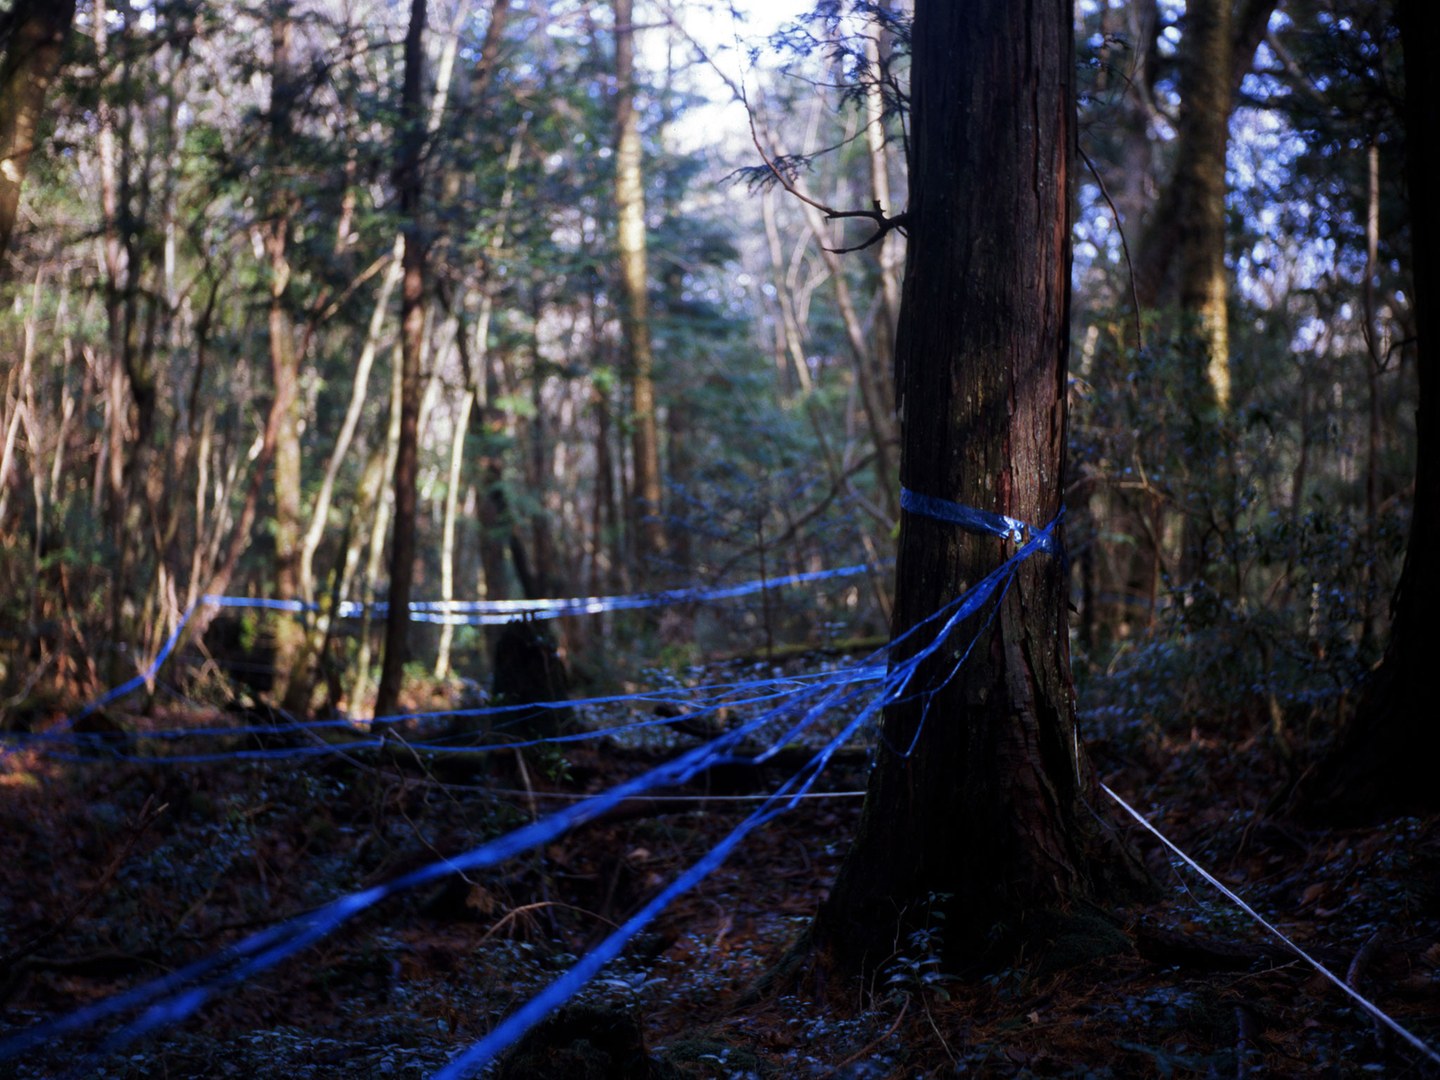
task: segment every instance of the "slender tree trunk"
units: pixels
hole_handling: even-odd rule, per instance
[[[453,600],[455,592],[455,576],[456,530],[465,441],[469,426],[469,419],[476,397],[474,389],[469,387],[464,394],[454,417],[451,450],[444,503],[440,559],[441,579],[441,599],[447,602]],[[453,625],[446,623],[441,630],[434,672],[436,679],[445,679],[450,674],[450,655],[454,631]]]
[[[884,97],[881,80],[888,70],[888,57],[881,54],[881,25],[876,23],[873,34],[865,35],[866,59],[872,70],[866,90],[866,143],[871,185],[872,204],[891,216],[898,212],[892,201],[889,171],[891,154],[887,135]],[[880,291],[883,302],[879,353],[885,369],[893,362],[895,333],[899,318],[902,262],[900,237],[893,231],[887,233],[875,247]],[[887,432],[893,436],[893,424],[887,423]]]
[[[768,251],[774,275],[774,285],[780,318],[775,330],[777,337],[777,364],[781,377],[779,389],[783,397],[790,397],[791,388],[785,374],[786,366],[780,357],[789,357],[788,369],[792,371],[796,390],[803,395],[809,395],[814,388],[805,352],[805,338],[797,315],[793,293],[788,284],[780,235],[775,212],[776,190],[770,187],[761,196],[762,217],[766,234]]]
[[[372,609],[376,599],[376,583],[380,576],[386,548],[385,542],[390,526],[392,502],[386,495],[393,494],[393,486],[387,487],[386,481],[393,479],[401,435],[401,411],[403,364],[397,346],[392,357],[392,373],[384,447],[372,454],[361,482],[361,502],[372,511],[365,564],[359,590],[364,609],[359,636],[355,677],[348,695],[351,710],[359,709],[368,691],[372,650],[370,635]],[[373,489],[373,500],[366,502]]]
[[[1229,343],[1227,307],[1228,281],[1225,265],[1226,234],[1225,221],[1226,163],[1231,96],[1230,69],[1232,0],[1192,0],[1187,4],[1185,32],[1181,43],[1181,104],[1178,134],[1179,150],[1174,184],[1182,185],[1178,251],[1179,273],[1178,296],[1197,387],[1205,393],[1204,411],[1228,412],[1230,400]]]
[[[1364,290],[1364,335],[1367,345],[1365,356],[1368,422],[1365,485],[1365,504],[1370,544],[1373,549],[1378,538],[1379,511],[1380,459],[1383,446],[1380,392],[1380,378],[1386,367],[1386,359],[1382,353],[1376,317],[1375,283],[1378,270],[1380,199],[1380,158],[1378,141],[1372,138],[1367,147],[1367,178],[1366,253]],[[1362,653],[1368,653],[1376,637],[1376,561],[1373,557],[1365,560],[1361,580]]]
[[[624,548],[620,535],[619,516],[616,512],[614,466],[611,449],[611,426],[610,379],[597,379],[592,390],[592,403],[596,414],[595,458],[596,480],[592,526],[592,572],[589,592],[601,594],[618,590],[617,570],[624,563],[620,556]]]
[[[0,20],[0,44],[4,44],[4,56],[0,63],[0,278],[4,275],[9,248],[18,212],[21,189],[36,147],[37,133],[47,94],[59,71],[75,11],[75,0],[18,0]]]
[[[489,334],[495,300],[495,282],[487,277],[481,284],[479,310],[473,332],[473,348],[465,342],[463,329],[458,331],[456,341],[467,383],[467,387],[455,425],[442,531],[441,571],[443,600],[452,600],[454,591],[455,536],[459,507],[458,496],[462,480],[463,451],[475,405],[486,391],[487,375],[490,368]],[[506,164],[506,181],[498,207],[497,218],[485,250],[485,264],[489,269],[497,265],[504,247],[505,235],[514,198],[513,175],[519,165],[526,126],[523,122],[514,135]],[[448,623],[441,630],[435,670],[436,678],[444,678],[449,672],[453,627]],[[486,41],[497,33],[495,20],[503,16],[503,8],[497,4]]]
[[[1069,329],[1069,169],[1074,131],[1072,24],[1067,0],[1017,5],[1005,0],[916,0],[912,81],[911,229],[898,339],[897,392],[902,420],[902,478],[909,489],[1042,525],[1055,518],[1061,506]],[[945,955],[954,963],[972,962],[1038,933],[1042,915],[1098,895],[1094,821],[1083,807],[1087,772],[1075,736],[1066,626],[1064,558],[1040,554],[1023,565],[991,625],[963,625],[955,644],[916,676],[921,684],[885,711],[882,742],[857,837],[815,926],[816,943],[841,970],[859,972],[880,968],[915,928],[943,927]],[[1007,543],[907,512],[901,520],[894,633],[897,638],[1002,563]],[[973,632],[982,636],[964,666],[952,671]],[[900,645],[909,654],[928,641]]]
[[[135,599],[135,569],[143,556],[143,493],[156,416],[157,388],[153,358],[154,336],[142,333],[141,312],[148,183],[133,180],[137,145],[136,110],[131,101],[134,90],[133,31],[135,15],[127,0],[118,3],[119,48],[112,50],[107,5],[97,0],[93,13],[94,44],[99,65],[106,73],[118,55],[118,86],[112,90],[108,76],[100,87],[98,140],[102,221],[101,253],[110,362],[108,503],[107,518],[112,548],[112,602],[110,633],[116,641],[127,637],[125,613]]]
[[[884,376],[854,302],[841,256],[827,247],[828,237],[823,214],[813,206],[802,203],[802,210],[834,285],[837,309],[846,332],[846,339],[850,349],[862,409],[875,447],[874,470],[878,489],[889,520],[893,521],[900,511],[895,484],[897,473],[894,460],[895,424],[894,401],[883,385]],[[804,185],[797,183],[797,190],[804,192]]]
[[[480,493],[477,509],[483,594],[487,599],[506,599],[511,593],[506,551],[515,527],[506,496],[504,466],[504,450],[517,442],[513,426],[497,404],[503,393],[512,392],[505,374],[509,366],[507,352],[487,352],[479,378],[483,379],[484,391],[482,407],[472,414],[482,449],[479,465]]]
[[[300,357],[290,307],[289,288],[291,273],[288,250],[295,197],[285,184],[283,163],[291,159],[294,135],[293,111],[297,94],[292,58],[293,30],[289,0],[279,0],[271,10],[271,84],[269,126],[272,187],[267,215],[261,229],[269,278],[268,338],[275,423],[272,488],[274,507],[273,531],[275,550],[276,597],[290,601],[302,597],[300,392]],[[304,628],[300,621],[284,616],[275,621],[276,650],[274,696],[289,708],[304,708],[289,692],[292,677],[303,687],[308,681],[296,670],[303,650]]]
[[[380,684],[377,692],[376,715],[383,716],[397,711],[408,649],[409,607],[414,568],[417,513],[418,445],[422,390],[421,365],[425,331],[424,303],[426,248],[421,219],[422,183],[422,155],[424,143],[423,79],[426,0],[412,0],[410,23],[405,45],[405,72],[400,115],[399,160],[396,176],[406,236],[402,288],[402,357],[400,435],[394,475],[395,506],[385,647]]]
[[[616,168],[615,183],[618,257],[621,280],[621,312],[625,354],[625,368],[631,392],[634,487],[632,511],[636,520],[641,580],[657,569],[653,564],[665,551],[659,444],[648,297],[648,275],[641,137],[636,102],[632,0],[614,0],[616,99]]]

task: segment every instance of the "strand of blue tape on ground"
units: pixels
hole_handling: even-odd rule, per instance
[[[575,995],[609,963],[617,957],[629,941],[657,917],[670,903],[697,885],[722,864],[749,834],[785,811],[793,808],[815,783],[834,751],[855,733],[872,716],[872,709],[863,710],[821,749],[802,770],[783,785],[695,863],[676,878],[626,922],[596,946],[542,992],[506,1018],[484,1038],[433,1075],[435,1080],[457,1080],[471,1075],[509,1048],[536,1024]]]
[[[328,935],[351,918],[389,896],[454,873],[484,869],[549,842],[625,800],[658,787],[679,785],[714,765],[737,759],[732,754],[745,738],[795,710],[798,705],[823,693],[828,687],[822,683],[798,691],[792,700],[635,778],[453,858],[436,862],[385,884],[343,897],[321,908],[264,930],[225,950],[141,986],[0,1041],[0,1060],[11,1058],[39,1044],[143,1007],[147,1012],[114,1036],[112,1045],[122,1045],[151,1030],[182,1020],[202,1005],[213,993],[251,977]],[[798,729],[794,725],[781,737],[788,740]],[[199,986],[190,985],[208,977],[209,981]]]
[[[541,709],[554,710],[620,705],[666,705],[686,708],[685,719],[700,720],[724,708],[745,708],[779,700],[817,681],[871,682],[883,678],[883,667],[850,665],[828,672],[675,688],[620,695],[401,714],[373,719],[370,724],[392,726],[401,722],[449,719],[485,719]],[[379,736],[360,738],[327,747],[308,746],[169,755],[162,758],[120,751],[109,734],[51,730],[0,735],[0,741],[11,747],[34,749],[66,761],[121,760],[175,764],[192,764],[225,760],[279,760],[378,748],[387,744],[383,726]],[[175,728],[130,733],[129,743],[170,743],[199,738],[275,737],[331,730],[354,731],[356,721],[348,717],[324,720],[250,724],[227,727]],[[545,738],[474,745],[467,733],[452,737],[464,745],[446,745],[443,739],[404,741],[406,749],[436,755],[523,749],[544,744],[577,742],[673,724],[677,716],[658,716]],[[490,730],[503,735],[506,724],[499,723]],[[91,750],[90,756],[71,751]]]
[[[1047,541],[1041,549],[1053,553],[1054,545],[1049,530],[1035,530],[1025,522],[1007,515],[982,510],[952,501],[923,494],[902,486],[900,506],[903,510],[960,526],[968,531],[996,536],[1023,544],[1033,536],[1045,535]]]
[[[160,668],[172,653],[178,642],[195,609],[193,602],[183,613],[169,636],[155,656],[143,671],[124,683],[109,690],[86,705],[72,718],[72,722],[86,717],[108,704],[145,685],[155,678]]]
[[[439,740],[397,740],[384,733],[337,743],[267,748],[239,748],[210,752],[166,754],[162,757],[132,753],[115,748],[103,734],[70,735],[71,750],[51,748],[68,745],[59,738],[50,739],[48,747],[33,735],[22,744],[41,748],[51,759],[77,763],[115,760],[147,764],[185,765],[232,761],[295,761],[396,747],[428,757],[523,750],[544,745],[571,744],[673,725],[677,718],[672,716],[653,716],[640,720],[615,724],[593,729],[525,740],[472,744],[466,735],[454,736],[454,746]],[[241,728],[149,733],[170,742],[189,735],[274,737],[351,726],[348,720],[285,723],[276,726],[254,725]],[[732,698],[688,710],[682,717],[692,722],[705,719],[722,709],[751,707],[793,695],[800,686],[788,690],[747,698]],[[883,677],[883,669],[872,666],[837,669],[825,676],[836,684],[877,682]],[[547,703],[500,707],[504,710],[570,707],[576,702]]]
[[[717,868],[750,832],[796,804],[818,778],[834,752],[866,724],[888,704],[900,700],[921,665],[943,647],[956,626],[981,609],[994,594],[1007,588],[1019,564],[1040,550],[1048,550],[1049,536],[1056,523],[1052,521],[1021,549],[970,590],[866,659],[876,660],[923,627],[941,618],[945,621],[933,640],[905,660],[893,663],[880,692],[797,773],[707,853],[576,964],[501,1023],[485,1037],[434,1074],[434,1080],[459,1080],[477,1073],[518,1041],[535,1025],[577,993],[675,898],[692,888]],[[843,699],[821,701],[805,719],[841,703]]]
[[[625,800],[663,786],[678,785],[719,763],[763,761],[796,738],[824,712],[852,700],[864,691],[852,688],[859,680],[846,670],[796,691],[790,700],[644,774],[455,857],[436,862],[385,884],[343,897],[323,907],[260,932],[223,951],[156,980],[0,1041],[0,1060],[11,1058],[37,1045],[126,1013],[145,1008],[143,1015],[119,1031],[107,1045],[112,1048],[189,1016],[215,993],[271,967],[336,930],[351,918],[391,895],[453,873],[483,869],[547,843]],[[944,625],[934,641],[905,661],[894,665],[884,681],[885,690],[816,757],[822,769],[836,746],[907,686],[917,667],[938,649],[959,620],[980,607],[1005,577],[997,572],[876,651],[855,670],[869,672],[898,644],[940,621]],[[804,714],[759,756],[748,758],[734,754],[744,739],[778,720],[792,716],[804,706]],[[751,821],[716,858],[701,861],[712,870],[742,836],[761,822]],[[1035,541],[1006,561],[1009,568],[1038,548]],[[710,871],[706,868],[683,887],[687,888]],[[646,915],[644,923],[659,913],[657,907]]]

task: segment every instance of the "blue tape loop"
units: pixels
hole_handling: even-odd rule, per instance
[[[919,493],[902,486],[900,505],[903,510],[960,526],[970,532],[994,535],[1023,545],[1033,537],[1039,541],[1039,550],[1054,553],[1053,534],[1048,530],[1035,530],[1025,522],[1007,515],[982,510],[952,501]]]

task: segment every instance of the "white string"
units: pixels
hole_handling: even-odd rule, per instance
[[[1397,1034],[1432,1062],[1440,1065],[1440,1054],[1337,976],[1262,916],[1233,891],[1172,842],[1143,816],[1108,786],[1101,782],[1100,787],[1133,818],[1201,876],[1319,973],[1345,993],[1373,1017]]]
[[[624,797],[617,802],[676,803],[753,802],[760,802],[774,797],[769,794],[730,794],[726,795],[634,795]],[[577,801],[581,801],[594,797],[590,794],[559,792],[529,791],[499,788],[477,785],[477,789],[496,795]],[[791,797],[797,800],[811,800],[865,797],[866,791],[808,792]]]

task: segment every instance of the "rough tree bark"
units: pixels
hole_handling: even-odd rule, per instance
[[[1381,665],[1371,674],[1353,718],[1303,790],[1305,811],[1312,816],[1343,821],[1374,818],[1393,812],[1440,809],[1440,786],[1433,777],[1433,764],[1440,754],[1440,726],[1433,721],[1428,623],[1440,604],[1440,565],[1434,557],[1440,538],[1440,388],[1440,329],[1435,306],[1440,300],[1440,206],[1429,193],[1431,146],[1429,140],[1440,95],[1440,81],[1433,59],[1440,44],[1440,32],[1428,6],[1418,0],[1401,0],[1398,11],[1405,68],[1405,118],[1419,393],[1415,495],[1406,557],[1393,601],[1390,639]]]
[[[374,715],[390,715],[397,710],[408,649],[409,614],[415,554],[419,425],[422,393],[421,363],[425,326],[424,301],[426,250],[421,221],[422,173],[425,115],[423,105],[424,36],[426,17],[426,0],[412,0],[410,23],[405,44],[405,70],[400,114],[399,155],[396,178],[405,237],[402,286],[402,355],[400,437],[394,473],[395,504],[384,656]]]
[[[271,10],[271,87],[269,111],[271,170],[267,218],[261,227],[268,275],[269,302],[267,324],[273,395],[271,410],[274,434],[272,490],[274,501],[273,531],[275,548],[276,596],[283,600],[294,600],[302,595],[300,398],[299,394],[300,358],[290,306],[289,240],[296,199],[285,181],[282,165],[293,152],[293,114],[298,94],[292,56],[294,25],[288,0],[280,0]],[[303,625],[291,618],[280,618],[275,622],[276,678],[272,693],[290,709],[303,705],[289,693],[304,639]],[[307,685],[302,672],[297,683]]]
[[[902,421],[902,481],[913,491],[1044,524],[1060,512],[1069,332],[1070,173],[1074,120],[1071,8],[1065,0],[1018,5],[1004,0],[916,0],[913,38],[910,237],[897,342],[897,393]],[[837,969],[856,973],[881,967],[905,936],[943,911],[946,956],[954,964],[968,964],[1039,933],[1042,918],[1096,895],[1101,869],[1117,852],[1104,846],[1083,803],[1088,776],[1075,740],[1063,559],[1040,554],[1023,565],[997,616],[955,678],[947,680],[953,651],[921,675],[932,691],[890,705],[857,837],[814,928],[813,942]],[[995,568],[1007,555],[1004,542],[911,513],[902,515],[894,632],[897,637]]]
[[[1203,397],[1202,411],[1228,412],[1231,394],[1229,365],[1228,278],[1225,267],[1226,231],[1225,224],[1226,162],[1231,95],[1229,64],[1231,29],[1231,0],[1192,0],[1187,4],[1185,33],[1182,39],[1180,75],[1182,94],[1178,138],[1181,147],[1173,184],[1179,187],[1178,297],[1191,364],[1189,373]]]
[[[3,271],[18,212],[20,193],[35,148],[37,131],[46,96],[59,70],[64,48],[75,15],[75,0],[19,0],[0,19],[0,45],[5,49],[0,65],[0,275]]]

